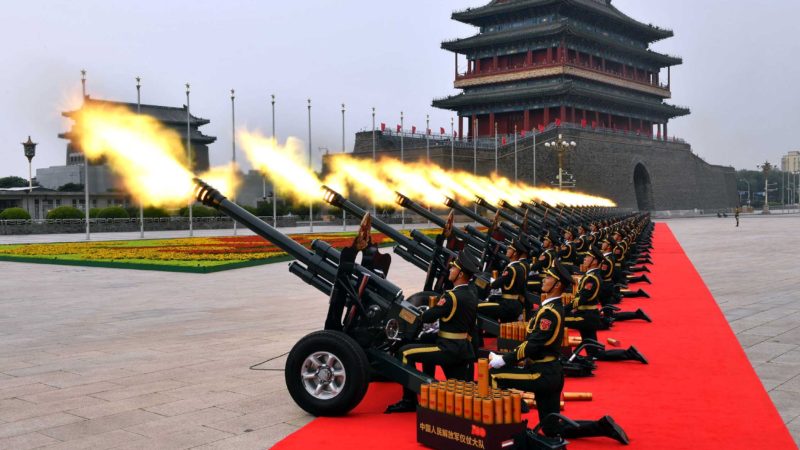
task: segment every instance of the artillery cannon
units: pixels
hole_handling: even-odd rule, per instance
[[[417,338],[423,327],[417,317],[422,313],[419,305],[427,304],[428,296],[418,294],[405,299],[402,290],[384,278],[390,267],[390,255],[380,255],[374,246],[367,245],[369,239],[360,232],[353,245],[340,251],[319,240],[313,241],[309,250],[231,201],[208,184],[196,178],[195,198],[205,205],[217,209],[293,256],[296,260],[289,265],[289,271],[330,297],[324,330],[311,333],[299,340],[290,351],[285,365],[285,381],[290,394],[300,407],[313,415],[322,416],[344,415],[355,407],[364,397],[373,372],[418,392],[421,385],[432,381],[429,377],[402,364],[393,354],[402,344]],[[362,264],[354,263],[359,252],[363,253]]]

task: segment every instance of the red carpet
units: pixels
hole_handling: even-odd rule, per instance
[[[651,294],[652,299],[625,299],[622,305],[625,311],[642,307],[653,319],[653,323],[634,321],[619,323],[599,337],[614,337],[622,342],[622,349],[634,344],[650,361],[650,365],[628,362],[599,362],[595,378],[567,379],[565,390],[573,392],[592,392],[595,400],[584,403],[567,402],[564,414],[575,419],[595,419],[609,413],[625,429],[631,439],[630,449],[790,449],[796,446],[723,315],[702,280],[666,224],[657,224],[651,255],[654,264],[650,266],[653,285],[637,284]],[[415,414],[383,415],[384,407],[400,398],[400,387],[392,384],[374,383],[360,406],[346,418],[318,418],[276,445],[276,449],[389,449],[421,448],[415,441]],[[608,438],[573,439],[569,449],[620,449],[621,445]],[[527,417],[532,424],[537,423],[534,414]]]

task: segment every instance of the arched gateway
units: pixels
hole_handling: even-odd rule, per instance
[[[643,164],[640,163],[635,166],[633,177],[638,209],[641,211],[652,211],[654,207],[652,188],[650,176]]]

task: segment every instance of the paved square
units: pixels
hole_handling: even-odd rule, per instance
[[[322,327],[327,300],[288,272],[284,263],[203,275],[11,263],[0,263],[0,448],[222,448],[239,449],[268,447],[312,419],[293,404],[283,384],[283,356],[302,335]],[[732,219],[709,218],[672,220],[668,223],[712,291],[797,441],[800,434],[800,313],[796,265],[800,237],[790,231],[800,225],[800,217],[745,217],[736,229]],[[410,294],[421,286],[421,272],[396,257],[389,278]],[[276,357],[263,366],[271,371],[249,371],[250,365]]]

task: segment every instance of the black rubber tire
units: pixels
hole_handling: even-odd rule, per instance
[[[370,366],[365,352],[356,341],[344,333],[337,331],[324,330],[311,333],[305,336],[296,343],[288,355],[285,367],[285,382],[291,396],[302,409],[315,416],[339,416],[344,415],[357,406],[366,394],[370,379]],[[309,355],[320,351],[324,351],[332,353],[340,360],[345,371],[346,378],[341,392],[333,398],[327,399],[320,399],[313,396],[307,391],[301,380],[300,375],[303,363]]]

